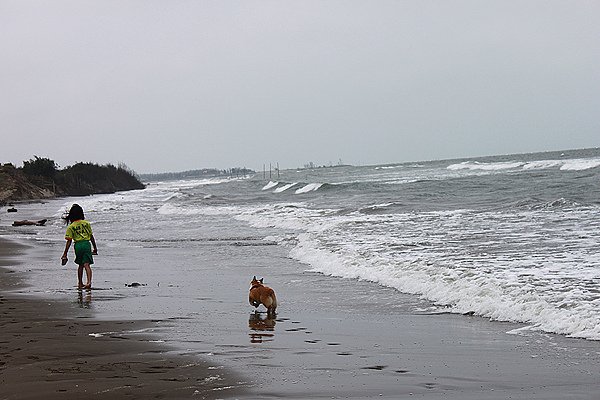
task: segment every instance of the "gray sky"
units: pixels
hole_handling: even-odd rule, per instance
[[[123,163],[140,173],[237,166],[261,169],[263,164],[279,162],[282,168],[293,168],[311,161],[318,165],[334,163],[372,164],[600,146],[600,1],[420,0],[409,1],[353,0],[286,1],[74,0],[0,0],[0,127],[1,133],[0,162],[20,163],[36,155],[53,159],[63,167],[79,161]]]

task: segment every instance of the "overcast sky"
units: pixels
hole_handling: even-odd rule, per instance
[[[260,170],[263,164],[279,162],[282,168],[295,168],[311,161],[318,165],[331,163],[374,164],[600,146],[600,1],[421,0],[407,1],[361,0],[278,1],[81,0],[0,0],[0,162],[12,162],[18,166],[35,155],[53,159],[62,167],[78,162],[123,163],[140,173],[241,166]]]

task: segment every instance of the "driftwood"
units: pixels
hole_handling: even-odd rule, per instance
[[[44,226],[47,221],[47,219],[41,219],[43,220],[34,221],[28,220],[14,221],[12,225],[15,226],[26,226],[31,225],[40,226]]]

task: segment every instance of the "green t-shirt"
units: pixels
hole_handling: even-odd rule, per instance
[[[91,225],[88,221],[84,220],[78,220],[70,224],[67,228],[65,236],[66,239],[71,239],[77,242],[85,240],[90,241],[92,234],[92,229]]]

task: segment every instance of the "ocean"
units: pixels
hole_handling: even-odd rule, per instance
[[[478,315],[495,320],[526,323],[526,328],[597,340],[600,336],[600,149],[372,166],[324,168],[284,171],[275,179],[266,180],[262,174],[245,180],[171,182],[152,185],[148,191],[154,201],[145,209],[164,221],[158,229],[172,240],[193,240],[206,234],[206,226],[166,232],[162,226],[173,218],[205,225],[207,221],[216,221],[208,230],[220,230],[216,235],[231,236],[226,221],[233,219],[254,228],[248,237],[281,246],[307,270],[330,276],[370,281],[430,300],[435,310]],[[144,239],[155,240],[153,235]]]
[[[58,199],[42,204],[24,206],[33,218],[51,210],[51,220],[45,229],[2,227],[2,232],[39,242],[43,249],[26,271],[36,276],[32,291],[51,296],[70,296],[76,283],[73,269],[62,268],[59,263],[65,227],[58,218],[74,201],[82,205],[94,228],[100,251],[94,267],[94,302],[80,298],[80,307],[93,307],[101,317],[169,319],[170,327],[161,334],[168,340],[201,354],[207,337],[220,335],[211,330],[209,321],[224,301],[238,302],[244,313],[250,311],[246,296],[251,275],[265,276],[265,283],[277,284],[281,292],[300,289],[297,284],[306,278],[327,288],[327,297],[336,297],[336,290],[369,299],[380,310],[399,308],[416,313],[453,313],[480,316],[491,320],[520,323],[516,333],[536,331],[600,341],[600,149],[590,149],[366,166],[341,166],[291,170],[237,178],[150,182],[145,190],[78,198]],[[241,288],[239,299],[221,299],[219,287],[203,284],[204,277],[224,271],[240,271],[238,280],[223,283]],[[280,315],[291,306],[281,300]],[[134,282],[141,283],[137,288],[126,286]],[[368,281],[369,293],[362,292]]]

